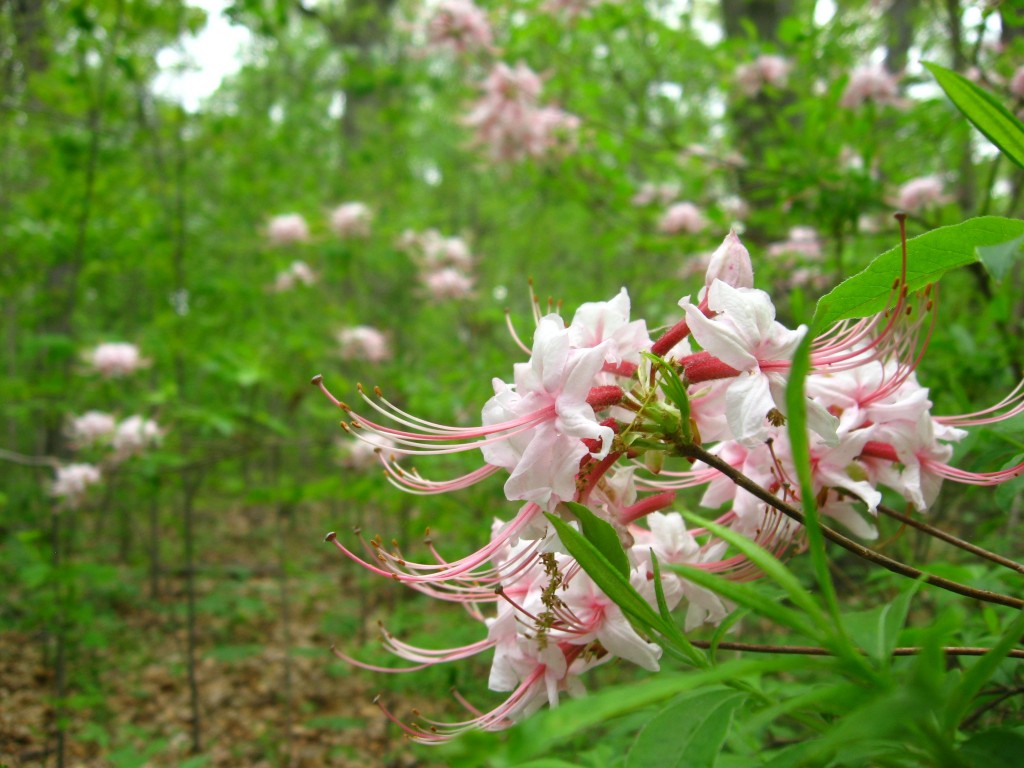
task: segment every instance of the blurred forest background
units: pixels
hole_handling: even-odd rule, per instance
[[[360,658],[377,659],[376,622],[423,644],[472,642],[459,623],[343,562],[322,536],[358,527],[415,548],[427,526],[441,549],[485,541],[492,517],[509,514],[496,481],[445,497],[407,497],[390,488],[376,464],[341,440],[337,411],[308,384],[320,372],[338,397],[355,397],[356,382],[380,386],[394,403],[441,422],[476,423],[493,376],[505,377],[521,355],[505,330],[505,307],[524,338],[530,323],[530,287],[572,308],[629,288],[636,313],[667,324],[678,318],[677,300],[701,286],[705,257],[734,226],[752,253],[757,285],[770,291],[788,323],[806,321],[818,296],[899,241],[891,212],[906,209],[911,235],[987,213],[1019,217],[1024,177],[958,115],[919,62],[932,61],[968,75],[1017,112],[1024,103],[1024,15],[1019,6],[958,0],[650,0],[640,1],[480,0],[493,40],[445,39],[431,23],[441,3],[406,0],[245,0],[202,8],[174,0],[6,0],[0,8],[0,585],[0,766],[202,766],[433,765],[446,760],[407,744],[371,703],[379,690],[399,709],[441,701],[449,687],[470,688],[483,670],[471,664],[386,679],[353,669],[329,654],[334,643]],[[1020,271],[998,281],[966,269],[944,281],[941,321],[921,376],[941,412],[967,411],[998,400],[1020,377],[1024,351]],[[534,71],[547,132],[527,146],[496,143],[478,117],[485,82],[497,62]],[[991,493],[949,490],[932,514],[932,521],[1008,553],[1020,552],[1020,482]],[[185,46],[214,17],[235,32],[202,44],[214,49],[240,38],[239,68],[202,99],[184,85],[191,66]],[[881,538],[890,551],[985,585],[1000,578],[888,523]],[[972,466],[991,466],[1022,447],[1018,420],[960,446]],[[978,644],[999,626],[989,613],[937,596],[930,608],[952,627],[980,615]],[[839,585],[884,594],[891,584],[836,556]],[[595,688],[634,676],[618,665],[591,678]]]

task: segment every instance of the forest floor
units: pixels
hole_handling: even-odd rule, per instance
[[[185,615],[187,580],[181,573],[162,571],[158,595],[120,605],[115,616],[103,616],[99,642],[81,627],[68,627],[64,751],[67,768],[123,768],[148,766],[278,768],[303,768],[315,766],[405,768],[431,765],[372,702],[381,685],[372,674],[354,670],[331,655],[331,644],[359,648],[367,636],[372,638],[381,607],[356,584],[345,585],[343,578],[352,579],[354,567],[344,564],[325,547],[301,565],[289,565],[286,580],[277,564],[217,562],[217,553],[269,552],[265,546],[240,548],[222,540],[203,554],[195,581],[197,610],[195,684],[200,722],[194,723],[188,664],[188,630]],[[51,634],[0,630],[0,768],[57,767],[56,645]],[[238,514],[217,524],[241,542],[260,521],[252,514]],[[399,694],[403,711],[417,705],[432,706],[414,687]],[[125,579],[145,573],[136,567],[124,569]]]

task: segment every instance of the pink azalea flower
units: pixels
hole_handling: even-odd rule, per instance
[[[738,441],[751,443],[762,442],[768,435],[770,413],[775,412],[785,413],[785,372],[795,349],[806,330],[805,325],[793,332],[775,321],[775,309],[768,294],[756,289],[734,287],[715,279],[708,292],[708,307],[715,315],[710,319],[691,303],[683,305],[693,338],[716,360],[740,373],[733,379],[725,393],[725,406],[728,423]],[[835,440],[836,419],[812,400],[808,402],[808,422],[812,429],[830,440]]]
[[[484,12],[468,0],[439,0],[426,24],[427,43],[434,48],[447,48],[457,53],[492,50],[493,37],[490,25]]]
[[[114,452],[114,461],[121,461],[141,453],[147,448],[159,445],[164,436],[164,432],[155,421],[143,417],[139,415],[133,415],[119,423],[111,441]]]
[[[333,232],[340,238],[364,238],[369,236],[372,219],[372,212],[368,206],[361,202],[349,202],[340,205],[333,209],[330,215],[330,226]]]
[[[148,365],[148,361],[143,359],[136,345],[123,342],[109,342],[100,344],[91,352],[89,359],[93,368],[104,377],[113,378],[129,375],[140,368]]]
[[[450,267],[446,267],[423,275],[421,279],[425,288],[432,298],[437,301],[466,299],[472,295],[474,284],[474,280],[458,270]]]
[[[1019,98],[1024,98],[1024,65],[1016,69],[1009,82],[1009,90],[1011,94]]]
[[[288,245],[307,241],[310,236],[310,230],[305,220],[299,213],[277,215],[272,218],[267,225],[267,237],[273,245]]]
[[[813,227],[803,226],[798,226],[790,228],[786,241],[776,242],[769,246],[767,253],[769,257],[777,258],[787,255],[795,255],[811,261],[819,261],[822,257],[821,243],[817,232]]]
[[[309,286],[314,284],[318,277],[304,261],[297,260],[292,262],[289,268],[278,273],[271,288],[275,292],[283,292],[291,290],[298,284]]]
[[[663,183],[657,184],[649,182],[645,182],[640,187],[636,193],[631,199],[631,203],[636,206],[645,206],[654,203],[659,203],[662,205],[667,205],[677,198],[680,191],[680,185],[677,183]]]
[[[909,213],[917,213],[931,206],[944,204],[950,199],[945,195],[942,179],[936,176],[927,176],[913,179],[901,185],[897,193],[896,202],[897,207]]]
[[[343,360],[364,360],[371,363],[383,363],[391,358],[390,346],[386,335],[379,330],[370,326],[360,325],[340,329],[336,335],[339,346],[339,354]]]
[[[538,105],[543,82],[541,78],[520,61],[514,69],[499,61],[482,85],[483,95],[462,122],[475,130],[474,144],[487,147],[491,158],[497,161],[517,161],[530,157],[539,158],[558,148],[570,147],[579,122],[577,118],[554,107]]]
[[[85,448],[99,444],[109,439],[114,432],[116,423],[115,417],[107,413],[96,411],[89,411],[81,416],[75,418],[68,424],[68,432],[70,441],[73,447],[77,449]]]
[[[751,97],[756,96],[766,86],[771,86],[777,88],[783,87],[786,83],[791,66],[790,62],[783,57],[776,55],[760,55],[752,62],[741,65],[736,69],[735,76],[737,83],[744,94]]]
[[[698,207],[688,202],[681,202],[670,206],[663,214],[657,225],[658,231],[665,234],[674,234],[685,233],[695,234],[703,230],[706,225],[703,215]]]
[[[904,100],[899,96],[898,78],[888,72],[880,65],[868,65],[855,68],[850,74],[847,85],[840,99],[840,106],[852,109],[858,108],[865,102],[870,101],[882,106],[891,106],[900,107],[904,106]]]
[[[88,488],[93,485],[98,484],[101,480],[101,474],[99,469],[91,464],[78,463],[56,467],[56,477],[51,487],[51,494],[61,500],[62,505],[69,509],[78,509],[84,501]]]
[[[601,441],[601,448],[593,454],[599,459],[607,455],[613,435],[612,430],[599,424],[587,399],[597,373],[603,368],[609,341],[588,349],[572,349],[571,334],[558,315],[547,315],[541,319],[534,336],[531,362],[515,364],[515,383],[512,387],[496,378],[493,383],[495,394],[483,408],[484,427],[537,419],[537,415],[548,414],[534,428],[501,441],[483,445],[481,449],[488,464],[506,469],[511,474],[505,485],[506,498],[533,502],[549,512],[560,502],[572,500],[576,491],[575,478],[581,460],[591,452],[584,443],[584,439]]]

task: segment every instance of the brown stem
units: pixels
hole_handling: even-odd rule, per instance
[[[813,646],[804,646],[756,644],[737,642],[722,642],[715,644],[710,641],[692,640],[692,644],[697,648],[737,651],[791,655],[829,656],[833,654],[825,648]],[[982,656],[989,652],[991,648],[970,646],[962,647],[953,646],[941,648],[942,652],[948,656]],[[898,647],[893,649],[892,656],[911,656],[920,654],[923,649],[919,647]],[[1006,654],[1008,658],[1024,659],[1024,649],[1015,649]]]
[[[969,717],[961,723],[960,728],[963,730],[970,728],[980,717],[1006,700],[1014,696],[1024,693],[1024,687],[1018,687],[1003,692],[992,700],[980,707]]]
[[[878,511],[887,516],[897,520],[906,525],[922,531],[932,536],[980,557],[1024,575],[1024,565],[959,538],[949,533],[887,507],[879,504]]]
[[[1006,595],[971,587],[949,579],[929,574],[868,548],[830,528],[821,523],[820,528],[826,538],[866,561],[879,565],[893,572],[977,600],[1019,609],[1024,608],[1024,600]],[[723,474],[740,487],[797,522],[804,524],[804,516],[802,512],[774,495],[714,455],[694,444],[677,446],[682,456],[700,460]]]

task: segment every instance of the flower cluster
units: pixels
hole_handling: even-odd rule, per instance
[[[854,110],[866,102],[872,102],[881,106],[903,107],[905,103],[899,93],[898,78],[880,65],[864,65],[856,68],[851,72],[845,89],[840,99],[840,106]]]
[[[753,97],[760,93],[766,86],[778,88],[785,85],[791,68],[791,63],[782,56],[765,54],[757,57],[754,61],[738,66],[735,72],[735,77],[737,84],[742,92],[749,97]]]
[[[104,467],[113,467],[151,447],[158,446],[166,433],[156,422],[138,415],[131,416],[119,421],[111,414],[93,410],[72,418],[67,422],[66,429],[69,445],[74,451],[89,451],[100,456]],[[79,508],[84,501],[89,487],[100,483],[102,478],[101,468],[91,463],[78,462],[56,467],[56,478],[50,488],[51,494],[60,500],[63,506],[70,509]]]
[[[477,552],[453,560],[428,543],[433,562],[417,562],[377,538],[363,543],[368,555],[362,557],[333,534],[328,537],[341,553],[374,573],[399,581],[434,598],[463,605],[484,630],[479,642],[446,650],[417,648],[385,632],[384,645],[414,669],[493,651],[489,687],[509,694],[500,706],[484,713],[458,695],[472,715],[458,723],[403,724],[384,706],[384,712],[417,740],[433,744],[469,728],[502,729],[542,705],[582,691],[581,674],[618,657],[655,671],[661,650],[631,626],[617,607],[565,551],[546,515],[555,515],[574,525],[581,504],[616,531],[628,558],[630,583],[654,607],[658,587],[670,607],[686,605],[685,629],[722,622],[730,606],[665,567],[657,584],[654,563],[687,564],[739,580],[757,577],[756,567],[706,530],[688,528],[673,507],[681,490],[699,489],[701,506],[720,511],[716,521],[783,558],[803,547],[803,528],[779,508],[802,503],[787,428],[786,388],[794,352],[809,329],[780,324],[770,295],[753,287],[753,267],[747,250],[732,232],[709,259],[702,290],[679,300],[682,318],[654,340],[643,320],[634,320],[625,288],[609,301],[582,304],[568,323],[557,313],[542,315],[536,303],[532,347],[519,343],[529,358],[513,365],[512,380],[493,379],[493,396],[482,407],[481,426],[459,427],[430,423],[398,409],[378,390],[360,393],[365,408],[355,409],[333,397],[318,376],[313,381],[347,414],[344,429],[374,449],[392,484],[416,495],[454,492],[497,475],[504,478],[504,496],[520,506],[508,522],[494,521],[488,543]],[[1024,412],[1024,383],[1000,404],[976,414],[939,417],[914,372],[934,322],[934,288],[912,296],[898,280],[888,310],[876,317],[840,323],[812,341],[811,372],[805,383],[814,500],[822,513],[856,535],[875,536],[873,521],[886,486],[920,510],[927,509],[945,480],[982,485],[998,484],[1022,472],[1024,465],[993,473],[969,473],[948,465],[954,446],[969,425],[989,423]],[[439,482],[398,464],[403,456],[478,451],[483,465],[463,476]],[[764,491],[752,494],[716,467],[728,465]]]
[[[267,224],[266,235],[272,244],[278,246],[289,245],[308,241],[310,237],[310,229],[304,217],[297,213],[277,215],[271,218]]]
[[[418,267],[420,282],[430,297],[436,301],[464,299],[472,295],[475,280],[472,276],[474,260],[468,244],[460,237],[445,237],[433,228],[422,232],[405,231],[398,242],[398,248],[408,254]]]
[[[297,285],[313,285],[317,280],[317,275],[305,261],[296,260],[291,263],[287,269],[278,272],[270,289],[278,293],[292,290]]]
[[[497,62],[481,86],[483,93],[463,122],[475,131],[474,143],[487,149],[492,160],[506,162],[515,162],[529,157],[541,159],[557,149],[572,147],[579,124],[579,119],[554,106],[542,106],[539,101],[543,85],[541,77],[522,62],[511,68],[503,62]]]
[[[364,238],[370,236],[370,228],[373,216],[371,209],[364,203],[356,201],[342,204],[332,210],[329,222],[331,230],[340,238]]]
[[[434,7],[425,25],[427,39],[429,47],[437,49],[449,49],[458,54],[469,52],[492,50],[493,36],[487,17],[484,12],[469,0],[441,0]]]
[[[56,475],[50,490],[52,495],[60,499],[65,506],[72,509],[78,508],[83,502],[89,487],[98,484],[102,477],[100,469],[91,464],[83,463],[74,463],[56,467]]]
[[[358,325],[342,328],[336,334],[340,357],[344,360],[358,360],[373,363],[381,363],[391,359],[391,350],[387,336],[381,331],[373,327],[364,325]]]
[[[95,371],[106,378],[116,378],[126,376],[149,364],[149,361],[143,358],[137,346],[126,342],[107,342],[98,345],[87,354],[88,362]]]
[[[696,234],[703,230],[706,224],[703,214],[697,206],[690,202],[676,202],[664,211],[658,223],[658,229],[660,233],[672,235],[683,233]]]
[[[909,180],[898,188],[895,202],[898,208],[909,213],[917,213],[932,206],[945,204],[951,199],[945,193],[942,179],[937,176],[925,176]]]

